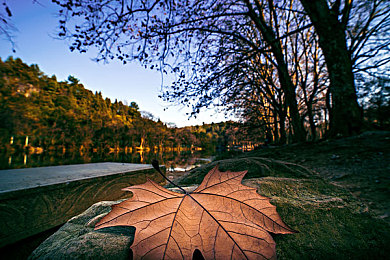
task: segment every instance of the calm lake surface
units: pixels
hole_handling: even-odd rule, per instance
[[[156,153],[152,151],[148,152],[120,153],[82,153],[74,152],[72,153],[44,152],[40,154],[16,153],[10,154],[0,153],[0,170],[5,169],[10,169],[38,167],[73,164],[78,164],[102,162],[114,162],[150,164],[153,159],[157,159],[161,165],[165,165],[167,167],[167,171],[184,171],[189,170],[195,166],[210,162],[213,157],[211,151],[185,151],[179,152],[175,151],[164,153]]]

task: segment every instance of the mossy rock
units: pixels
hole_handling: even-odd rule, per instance
[[[302,175],[291,177],[279,177],[271,176],[247,179],[242,182],[246,185],[256,188],[258,193],[271,198],[271,203],[276,206],[278,211],[284,222],[300,233],[285,235],[273,235],[276,242],[277,253],[278,259],[386,259],[388,247],[390,243],[390,229],[388,224],[382,220],[374,218],[368,213],[365,205],[351,195],[348,191],[325,180],[319,178],[315,175],[302,170]],[[110,210],[111,205],[119,202],[105,202],[96,204],[82,214],[72,219],[33,252],[31,259],[127,259],[130,255],[130,246],[133,240],[134,229],[122,227],[93,231],[93,225]],[[220,163],[220,169],[234,171],[241,170],[245,163],[238,161],[230,162]],[[295,173],[295,171],[287,172],[283,166],[277,169],[265,171],[260,174],[276,174],[287,175]],[[198,172],[198,176],[186,176],[187,180],[194,178],[199,183],[208,169]],[[229,168],[232,164],[234,168]],[[210,165],[210,169],[214,166]]]
[[[278,259],[387,259],[390,242],[390,227],[385,221],[373,218],[367,211],[367,207],[354,198],[348,191],[323,180],[296,179],[286,178],[268,177],[264,178],[244,180],[245,185],[256,188],[259,194],[269,197],[272,204],[276,206],[277,210],[284,222],[300,233],[289,235],[273,235],[276,242],[277,253]]]
[[[281,177],[304,178],[318,178],[318,175],[306,168],[297,164],[266,158],[256,157],[251,157],[249,158],[238,158],[215,161],[192,170],[187,174],[177,180],[176,183],[184,185],[200,184],[206,174],[217,165],[221,171],[242,171],[246,170],[248,171],[244,179],[251,178],[274,176]]]

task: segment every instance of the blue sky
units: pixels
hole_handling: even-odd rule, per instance
[[[39,0],[39,5],[32,0],[8,0],[6,1],[12,12],[12,21],[18,31],[14,32],[16,45],[16,52],[12,53],[12,45],[7,41],[0,38],[0,56],[3,61],[9,56],[19,57],[27,64],[37,64],[44,73],[50,76],[55,74],[58,80],[66,80],[70,74],[79,79],[87,89],[94,91],[101,91],[104,97],[109,97],[113,102],[115,99],[129,102],[134,101],[138,103],[140,110],[149,112],[164,122],[172,122],[178,126],[193,125],[205,123],[225,121],[222,113],[216,113],[212,110],[202,112],[197,118],[188,120],[185,113],[189,111],[178,106],[168,105],[168,109],[164,111],[167,106],[158,96],[161,86],[160,72],[147,70],[142,67],[136,62],[124,65],[116,61],[105,64],[92,61],[96,54],[92,51],[82,54],[75,52],[70,52],[66,41],[54,39],[57,23],[55,15],[57,8],[50,0]]]

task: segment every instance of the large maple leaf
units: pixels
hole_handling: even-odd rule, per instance
[[[276,211],[276,207],[270,204],[269,199],[258,194],[255,189],[240,184],[247,171],[237,172],[220,172],[216,166],[206,176],[198,188],[191,193],[182,194],[167,190],[149,179],[145,184],[133,186],[124,189],[133,193],[133,197],[114,206],[111,212],[107,215],[97,224],[95,229],[114,226],[134,226],[136,229],[134,241],[131,247],[135,259],[192,259],[194,251],[198,248],[205,259],[271,259],[276,258],[275,249],[275,242],[269,233],[286,234],[296,232],[284,224]]]

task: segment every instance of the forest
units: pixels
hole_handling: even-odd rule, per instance
[[[231,149],[250,150],[265,144],[271,143],[272,139],[262,127],[261,121],[258,125],[251,120],[236,122],[231,121],[178,128],[170,123],[163,122],[149,113],[141,111],[136,102],[112,100],[103,97],[102,93],[89,91],[74,76],[69,76],[67,81],[58,81],[54,75],[50,77],[44,74],[37,65],[28,65],[18,58],[9,57],[6,61],[0,60],[0,130],[0,150],[10,152],[28,149],[32,152],[53,151],[77,151],[82,150],[86,152],[97,151],[106,152],[142,149],[161,151],[201,149],[210,151]],[[364,95],[369,97],[364,103],[365,129],[388,129],[390,125],[389,115],[390,111],[389,99],[390,95],[389,80],[369,82],[373,91]],[[25,143],[28,136],[28,144]]]
[[[118,101],[112,101],[108,98],[104,98],[100,92],[93,92],[84,88],[77,78],[69,76],[67,81],[58,81],[55,76],[49,77],[42,72],[37,65],[28,65],[18,58],[9,57],[6,61],[0,60],[0,150],[11,152],[15,150],[29,149],[33,152],[52,150],[59,151],[79,151],[90,152],[95,149],[104,152],[143,149],[161,151],[200,149],[208,150],[225,149],[229,146],[254,144],[252,140],[245,138],[241,131],[241,123],[227,122],[179,128],[169,123],[162,122],[149,113],[141,111],[136,102]]]
[[[293,0],[271,1],[248,0],[234,1],[189,1],[159,0],[135,1],[51,0],[58,8],[57,36],[68,42],[70,51],[86,52],[92,49],[97,50],[95,61],[119,60],[124,64],[135,61],[146,68],[174,77],[173,83],[162,87],[161,99],[173,104],[192,108],[192,115],[196,115],[203,108],[219,108],[226,114],[234,114],[241,123],[225,123],[183,128],[170,127],[152,116],[141,112],[135,103],[104,99],[101,93],[93,93],[84,89],[79,81],[71,75],[65,83],[43,75],[36,65],[28,66],[17,60],[10,59],[3,63],[2,98],[11,97],[2,103],[2,143],[10,143],[10,136],[31,136],[33,146],[97,147],[104,149],[119,147],[201,147],[207,144],[224,147],[237,145],[237,141],[258,145],[264,143],[287,144],[356,135],[367,129],[389,129],[390,75],[389,35],[390,7],[386,0],[358,1]],[[10,31],[11,12],[6,5],[1,28],[6,32]],[[18,75],[18,70],[26,70],[26,75]],[[20,113],[20,109],[27,109],[27,114]],[[16,106],[23,101],[24,107]]]

